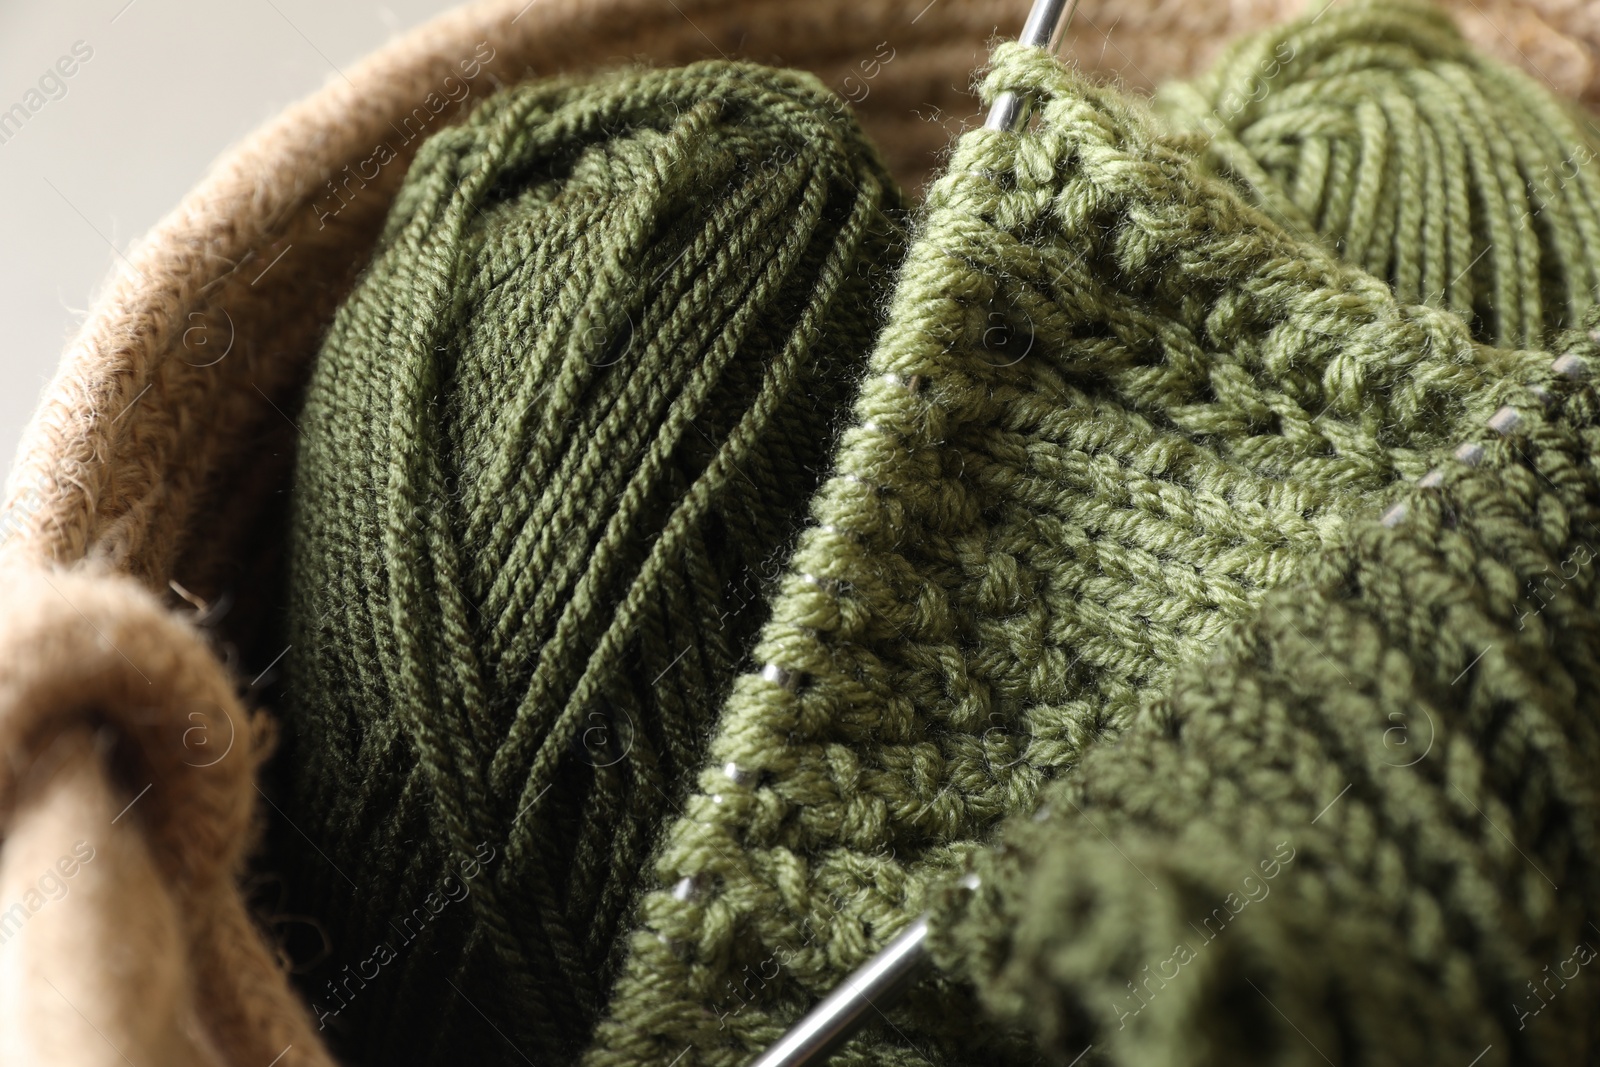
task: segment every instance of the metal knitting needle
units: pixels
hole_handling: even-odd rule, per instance
[[[930,964],[926,947],[928,921],[925,915],[857,970],[757,1060],[750,1067],[818,1067],[857,1032],[870,1015],[894,1004],[923,977]],[[1055,54],[1079,0],[1034,0],[1019,41]],[[986,129],[1019,131],[1029,119],[1033,101],[1008,91],[997,97],[985,121]],[[970,874],[963,884],[976,889],[976,879]]]
[[[893,1003],[920,980],[929,965],[925,945],[929,925],[924,916],[849,977],[754,1063],[751,1067],[809,1067],[823,1063],[861,1028],[869,1013]]]
[[[1022,44],[1040,48],[1054,56],[1077,7],[1078,0],[1034,0],[1019,40]],[[1017,131],[1024,127],[1030,115],[1033,102],[1007,90],[995,100],[986,118],[985,128],[1000,131]]]

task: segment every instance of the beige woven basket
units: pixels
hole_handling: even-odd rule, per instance
[[[132,252],[71,345],[26,433],[0,516],[0,804],[0,1063],[226,1065],[253,1067],[332,1063],[238,887],[257,823],[272,813],[254,778],[270,747],[270,718],[252,709],[250,677],[283,651],[267,643],[266,619],[295,444],[298,396],[324,328],[364,262],[417,142],[499,84],[531,76],[640,59],[665,65],[720,54],[809,69],[850,98],[901,180],[916,189],[975,105],[967,89],[991,38],[1018,32],[1028,0],[489,0],[447,14],[389,45],[234,148]],[[1084,66],[1142,88],[1201,66],[1225,40],[1299,8],[1292,0],[1084,0],[1065,47]],[[1473,40],[1573,97],[1600,103],[1600,5],[1591,0],[1452,0]],[[233,605],[219,627],[198,627],[197,610],[227,597]]]

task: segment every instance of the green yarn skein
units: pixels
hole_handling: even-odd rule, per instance
[[[1164,86],[1155,105],[1174,126],[1203,139],[1206,164],[1244,186],[1259,205],[1290,229],[1330,239],[1343,257],[1388,282],[1403,302],[1446,307],[1468,320],[1480,340],[1500,345],[1539,346],[1554,332],[1577,324],[1600,290],[1600,168],[1591,165],[1600,154],[1594,120],[1523,73],[1482,56],[1465,41],[1444,12],[1411,4],[1380,6],[1337,4],[1310,18],[1238,41],[1201,79]]]
[[[305,402],[293,508],[289,670],[279,788],[287,821],[273,849],[300,906],[328,930],[332,953],[302,984],[338,1049],[369,1062],[521,1062],[508,1045],[542,1063],[567,1062],[587,1036],[619,961],[623,923],[660,823],[677,809],[714,713],[764,616],[764,597],[820,477],[848,392],[859,375],[900,244],[901,197],[850,115],[809,75],[713,61],[678,70],[528,84],[498,94],[423,145],[392,210],[373,262],[339,312],[316,362]]]
[[[1593,545],[1600,542],[1600,310],[1592,305],[1596,249],[1572,279],[1555,272],[1574,300],[1543,323],[1519,320],[1544,348],[1490,387],[1496,415],[1460,424],[1433,452],[1430,473],[1363,515],[1209,647],[1190,652],[1111,744],[1090,746],[1071,773],[1041,789],[1039,808],[1006,824],[1001,844],[977,854],[978,892],[942,891],[933,923],[935,955],[949,972],[967,978],[998,1021],[1026,1027],[1049,1057],[1066,1064],[1092,1047],[1099,1063],[1145,1067],[1187,1067],[1228,1062],[1280,1065],[1462,1063],[1566,1064],[1594,1062],[1596,989],[1580,976],[1600,943],[1589,906],[1600,892],[1600,591]],[[1039,131],[1014,149],[1018,192],[1037,193],[1033,151],[1054,139],[1072,181],[1122,181],[1140,161],[1138,124],[1050,63],[1004,48],[985,91],[1028,89],[1045,100]],[[1399,35],[1436,27],[1436,13],[1411,4],[1351,3],[1324,54],[1327,68],[1357,70]],[[1003,144],[964,144],[951,170],[1005,175]],[[1156,233],[1187,204],[1178,179],[1172,206],[1129,204],[1130,228]],[[959,228],[976,183],[956,177],[938,193],[946,227]],[[1240,56],[1328,32],[1322,23],[1303,22],[1240,47]],[[1034,241],[1084,223],[1067,209],[1025,227]],[[1260,284],[1291,284],[1289,267],[1261,265]],[[1499,70],[1476,85],[1496,92],[1517,77]],[[1462,322],[1485,323],[1481,299],[1459,309]],[[1544,127],[1523,133],[1551,148],[1563,142]],[[1371,98],[1382,99],[1391,71],[1376,74]],[[1564,250],[1542,245],[1547,270]],[[1225,149],[1196,160],[1203,174]],[[1570,118],[1545,99],[1561,130]],[[1324,315],[1345,312],[1326,294]],[[1271,184],[1247,190],[1270,202]]]
[[[1508,400],[1567,395],[1547,380],[1550,355],[1475,343],[1506,331],[1472,266],[1470,299],[1402,300],[1341,234],[1373,232],[1273,191],[1304,185],[1265,147],[1256,173],[1032,51],[1005,46],[987,85],[1042,97],[1040,125],[1026,135],[970,133],[934,191],[859,390],[855,389],[895,251],[894,193],[854,128],[807,78],[726,65],[515,89],[424,148],[397,204],[376,263],[336,321],[308,394],[293,543],[292,666],[281,791],[298,833],[280,826],[275,855],[336,946],[305,988],[347,1052],[408,1062],[582,1060],[591,1067],[742,1065],[931,902],[941,904],[940,959],[977,990],[943,977],[844,1050],[843,1064],[1034,1063],[1039,1045],[1070,1060],[1087,1030],[1079,982],[1121,981],[1138,914],[1087,940],[1006,855],[1067,871],[1092,831],[1052,823],[984,860],[994,895],[950,905],[938,890],[1007,820],[1099,764],[1103,791],[1059,795],[1113,806],[1145,798],[1180,823],[1206,803],[1207,758],[1245,806],[1298,814],[1340,762],[1266,731],[1258,750],[1293,766],[1254,776],[1214,727],[1174,782],[1137,775],[1163,693],[1192,690],[1214,652],[1230,685],[1313,700],[1250,654],[1296,630],[1259,623],[1273,588],[1313,589],[1295,626],[1330,617],[1348,544],[1372,545],[1372,517]],[[1461,483],[1505,523],[1487,532],[1487,578],[1500,597],[1540,565],[1583,508],[1580,461],[1513,471],[1520,499]],[[1383,7],[1346,0],[1326,55],[1369,55],[1395,19]],[[1445,254],[1408,253],[1430,280],[1466,247],[1509,279],[1526,273],[1475,242],[1473,212],[1446,215]],[[1583,287],[1558,282],[1511,333],[1574,320]],[[1477,561],[1462,553],[1420,574],[1448,599]],[[1539,241],[1538,276],[1560,275],[1565,236],[1527,219]],[[1142,1032],[1136,1051],[1179,1051],[1197,1027]],[[1430,678],[1460,661],[1466,635],[1418,669]],[[357,972],[380,942],[396,948],[374,979],[351,982]],[[1321,840],[1334,860],[1364,839],[1343,828]],[[463,883],[469,898],[417,915],[425,899]],[[1450,846],[1500,865],[1486,834]],[[1425,597],[1387,577],[1388,609]],[[1121,820],[1140,839],[1161,840],[1138,813]],[[1488,475],[1517,466],[1510,448],[1490,457]],[[1406,635],[1446,624],[1399,614]],[[1117,865],[1098,844],[1090,883]],[[977,1021],[974,997],[1014,1027]],[[834,448],[833,429],[854,394],[853,417]],[[1541,471],[1566,481],[1542,497]]]
[[[1510,638],[1524,583],[1575,560],[1572,541],[1596,522],[1594,393],[1566,376],[1597,354],[1586,333],[1544,351],[1486,347],[1454,311],[1407,302],[1312,233],[1281,227],[1135,101],[1089,83],[1035,48],[998,47],[983,94],[1016,91],[1040,102],[1028,131],[967,133],[930,192],[852,417],[760,637],[754,667],[735,681],[692,795],[668,828],[623,970],[584,1067],[742,1067],[933,902],[941,973],[855,1037],[839,1065],[1118,1063],[1324,1062],[1245,980],[1286,974],[1290,1019],[1321,1011],[1317,1043],[1332,1062],[1430,1062],[1428,1044],[1503,1064],[1516,1046],[1553,1063],[1583,1042],[1576,994],[1523,1043],[1501,991],[1570,956],[1588,894],[1556,894],[1471,805],[1478,804],[1561,885],[1594,886],[1593,701],[1568,698],[1595,689],[1593,563],[1560,611],[1559,650],[1538,650],[1558,626],[1518,636],[1510,671],[1491,655],[1451,686],[1489,641]],[[1117,1009],[1140,1004],[1128,989],[1174,953],[1161,939],[1224,902],[1284,838],[1306,849],[1206,955],[1121,1033]],[[1418,695],[1440,719],[1441,747],[1414,769],[1385,739],[1400,720],[1425,744]],[[944,895],[969,860],[986,876],[978,896]],[[1398,500],[1413,508],[1416,526],[1392,530],[1378,520]],[[1358,998],[1361,952],[1389,939]],[[1481,473],[1453,457],[1461,443],[1482,441]],[[1154,888],[1117,853],[1126,832]],[[1294,914],[1337,919],[1315,941]],[[1389,8],[1345,0],[1381,30]],[[1362,50],[1365,21],[1343,23],[1348,48]],[[1263,948],[1273,953],[1260,971],[1235,965]]]

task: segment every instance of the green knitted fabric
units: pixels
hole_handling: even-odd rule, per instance
[[[978,896],[947,888],[936,905],[935,950],[946,968],[971,980],[994,1015],[1025,1027],[1063,1063],[1094,1047],[1102,1064],[1581,1063],[1593,1059],[1600,1037],[1583,976],[1600,940],[1585,903],[1600,889],[1600,794],[1592,782],[1600,757],[1600,601],[1592,571],[1600,525],[1598,398],[1585,381],[1600,355],[1600,313],[1590,311],[1585,329],[1556,336],[1550,363],[1495,394],[1505,405],[1380,519],[1373,513],[1205,654],[1191,657],[1116,744],[1097,748],[976,862]],[[1386,278],[1400,297],[1451,307],[1485,337],[1540,339],[1592,306],[1600,273],[1590,129],[1521,75],[1475,57],[1437,12],[1411,5],[1357,4],[1242,43],[1197,85],[1164,88],[1165,113],[1184,127],[1217,133],[1199,157],[1292,229],[1313,222],[1345,257]]]
[[[1099,1063],[1163,1067],[1234,1062],[1285,1065],[1584,1064],[1600,1051],[1593,968],[1600,942],[1591,906],[1600,888],[1600,563],[1600,394],[1550,369],[1502,395],[1519,417],[1474,434],[1481,461],[1446,460],[1438,477],[1405,493],[1402,511],[1360,523],[1345,548],[1325,554],[1205,656],[1194,658],[1116,744],[1092,751],[1069,778],[1046,789],[1037,815],[1009,826],[1003,845],[978,857],[979,892],[946,894],[935,927],[938,958],[973,981],[994,1013],[1028,1026],[1062,1063],[1094,1045]],[[1600,330],[1567,335],[1559,369],[1585,377],[1600,364]]]
[[[1324,1051],[1382,1062],[1371,1036],[1421,1020],[1387,1055],[1415,1059],[1455,1011],[1475,1017],[1439,1042],[1550,1054],[1579,1047],[1566,1006],[1537,1020],[1559,1033],[1516,1045],[1497,1001],[1531,959],[1565,960],[1574,911],[1509,867],[1518,846],[1559,884],[1585,885],[1593,814],[1576,769],[1591,746],[1562,697],[1590,680],[1581,610],[1565,643],[1506,668],[1486,654],[1453,692],[1437,679],[1517,613],[1518,590],[1590,516],[1589,394],[1552,378],[1552,353],[1481,344],[1541,337],[1592,303],[1592,281],[1564,279],[1589,238],[1536,221],[1534,246],[1479,247],[1495,210],[1479,181],[1516,185],[1466,150],[1467,213],[1419,214],[1397,186],[1330,162],[1321,202],[1307,194],[1318,148],[1293,161],[1238,122],[1232,152],[1027,48],[1000,46],[984,87],[1041,101],[1033,129],[966,134],[928,199],[881,328],[872,319],[894,235],[868,231],[895,198],[849,120],[796,76],[727,66],[515,89],[428,145],[408,179],[376,264],[334,325],[308,396],[297,505],[286,809],[316,847],[282,831],[285,864],[337,945],[308,992],[380,938],[483,841],[497,850],[469,891],[330,1021],[353,1054],[410,1061],[583,1062],[587,1067],[743,1065],[929,905],[944,971],[843,1050],[841,1064],[1032,1063],[1045,1051],[1134,1063],[1301,1056],[1244,996],[1251,978],[1287,1013],[1322,1011]],[[1196,970],[1127,1026],[1102,999],[1170,956],[1145,952],[1237,872],[1273,857],[1281,824],[1300,826],[1257,931],[1232,927]],[[1424,8],[1348,0],[1316,26],[1298,26],[1309,84],[1396,64],[1405,33],[1416,61],[1477,72]],[[1418,735],[1412,692],[1438,721],[1440,766],[1372,769],[1397,723]],[[1154,862],[1146,885],[1071,806],[1097,807]],[[1476,469],[1440,464],[1493,421],[1507,430]],[[1466,248],[1484,257],[1439,298],[1426,289]],[[972,897],[948,888],[973,863],[988,880]],[[1465,819],[1464,792],[1516,845]],[[1348,991],[1363,957],[1384,972],[1369,990]],[[1255,971],[1237,962],[1264,944],[1278,961]],[[1354,158],[1330,120],[1329,160]],[[729,610],[741,584],[764,605]],[[1377,1019],[1379,989],[1405,1007]]]
[[[619,934],[659,825],[677,810],[714,713],[764,616],[764,599],[816,485],[873,335],[899,245],[899,195],[850,116],[811,76],[711,62],[680,70],[539,83],[503,92],[424,145],[405,180],[373,263],[333,322],[307,390],[294,501],[288,671],[276,860],[295,893],[292,907],[326,929],[331,951],[302,983],[334,1046],[360,1062],[567,1062],[587,1035],[618,963]]]
[[[1600,288],[1600,178],[1594,120],[1522,73],[1483,57],[1467,44],[1444,13],[1411,3],[1330,5],[1317,17],[1241,40],[1198,81],[1162,87],[1156,105],[1173,126],[1203,139],[1206,166],[1241,183],[1255,201],[1286,227],[1331,238],[1344,257],[1389,282],[1401,301],[1446,306],[1471,322],[1481,341],[1537,347],[1551,330],[1575,324]]]
[[[1085,752],[1145,718],[1178,669],[1238,647],[1237,627],[1284,616],[1266,591],[1323,574],[1367,540],[1375,517],[1463,441],[1477,440],[1500,405],[1550,377],[1551,353],[1483,347],[1456,313],[1398,301],[1386,283],[1261,215],[1186,137],[1168,138],[1133,102],[1085,81],[1035,50],[1001,45],[983,94],[1013,90],[1041,100],[1038,124],[1024,135],[977,131],[965,135],[929,199],[830,479],[819,493],[748,673],[737,679],[686,812],[670,826],[608,1014],[583,1062],[592,1067],[653,1063],[744,1064],[933,901],[945,975],[921,987],[838,1054],[841,1064],[1035,1063],[1039,1042],[1068,1061],[1109,1034],[1102,1012],[1086,1027],[1079,989],[1106,987],[1176,889],[1153,889],[1123,911],[1097,898],[1116,923],[1083,964],[1069,954],[1085,927],[1048,887],[1093,833],[1085,822],[1030,849],[1044,884],[994,858],[980,864],[995,885],[969,906],[943,891],[1009,814],[1027,818],[1050,780],[1077,781]],[[1174,1063],[1259,1053],[1238,1030],[1207,1030],[1195,1011],[1133,1051],[1159,1050]],[[1247,798],[1270,814],[1279,797],[1332,799],[1345,766],[1321,754],[1273,771],[1289,783]],[[1106,785],[1160,796],[1161,829],[1203,817],[1204,789],[1138,777],[1147,760]],[[1504,933],[1499,990],[1571,920]],[[1420,601],[1403,603],[1415,640],[1439,642],[1453,665],[1470,639]],[[1396,897],[1437,891],[1439,871],[1388,863],[1359,869]],[[1482,882],[1472,903],[1482,920],[1520,923],[1523,901]],[[1411,929],[1380,913],[1366,920],[1396,942],[1475,935],[1470,927]],[[1408,998],[1430,1001],[1430,1025],[1467,1000],[1434,995],[1425,973],[1409,973]],[[1247,700],[1273,662],[1240,657],[1226,679]],[[1295,953],[1296,926],[1273,942],[1283,967],[1319,971],[1319,958]],[[1495,575],[1506,604],[1546,555]],[[1326,860],[1291,864],[1315,900],[1320,873],[1343,877]],[[1100,840],[1087,861],[1123,879],[1117,846]],[[1369,678],[1378,652],[1329,646]],[[1499,862],[1508,852],[1478,824],[1461,830]],[[1536,513],[1573,507],[1522,486]],[[1202,782],[1212,750],[1199,750],[1182,767]],[[1243,743],[1224,750],[1249,776],[1254,751]],[[975,988],[1001,1025],[981,1022],[969,999]],[[1220,817],[1195,847],[1231,840]],[[1423,835],[1444,810],[1422,806],[1414,816]],[[1307,681],[1323,694],[1336,668],[1323,664]],[[1241,985],[1226,985],[1207,1004],[1231,1005]],[[1223,1035],[1185,1061],[1187,1041]],[[1276,706],[1278,731],[1303,722]],[[1538,786],[1524,817],[1543,819]],[[1251,1004],[1228,1017],[1254,1024]]]

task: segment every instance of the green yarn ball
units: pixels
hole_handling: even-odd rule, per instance
[[[1212,168],[1242,184],[1279,223],[1304,234],[1321,234],[1348,260],[1389,283],[1402,302],[1446,307],[1466,318],[1484,343],[1532,347],[1577,324],[1600,288],[1600,169],[1592,165],[1600,151],[1595,122],[1530,77],[1476,52],[1442,11],[1418,4],[1344,4],[1331,5],[1323,15],[1242,39],[1200,80],[1163,87],[1156,104],[1176,126],[1206,140],[1204,157]]]
[[[620,935],[661,822],[676,812],[714,716],[764,617],[764,598],[825,466],[838,418],[861,371],[901,240],[902,198],[853,120],[810,75],[714,61],[678,70],[534,83],[505,91],[423,145],[396,200],[373,262],[337,315],[307,387],[292,518],[289,674],[278,785],[286,821],[273,851],[301,909],[325,926],[332,951],[302,982],[336,1049],[369,1062],[567,1062],[586,1038],[619,961]]]
[[[1595,303],[1599,196],[1561,164],[1592,142],[1583,123],[1525,81],[1477,58],[1422,6],[1349,1],[1241,45],[1208,78],[1164,91],[1158,116],[1028,48],[1001,45],[985,89],[1036,99],[1040,121],[1022,134],[972,131],[930,192],[916,243],[900,268],[900,199],[855,125],[809,77],[725,63],[517,87],[427,143],[407,177],[373,264],[336,319],[307,394],[291,548],[290,657],[273,858],[332,948],[302,984],[339,1053],[365,1061],[740,1067],[931,902],[942,974],[842,1052],[846,1064],[1032,1063],[1041,1055],[1135,1063],[1314,1059],[1241,980],[1257,978],[1339,1056],[1395,1063],[1521,1041],[1497,998],[1577,934],[1583,896],[1556,899],[1469,807],[1481,801],[1561,884],[1592,888],[1596,813],[1581,771],[1595,751],[1592,571],[1575,586],[1587,599],[1513,633],[1520,588],[1594,523],[1593,392],[1558,377],[1545,343]],[[1122,1037],[1119,996],[1179,929],[1271,857],[1288,871],[1242,925]],[[1383,746],[1392,711],[1435,710],[1443,747],[1409,778]],[[1575,996],[1523,1047],[1550,1063],[1579,1048]],[[1470,465],[1447,462],[1512,402],[1527,416]],[[982,894],[947,898],[941,890],[970,858],[985,875]],[[1600,361],[1588,331],[1558,338],[1581,367]],[[1411,509],[1410,527],[1376,521],[1397,500]],[[1492,640],[1515,661],[1472,659]],[[1293,860],[1273,851],[1291,822]]]
[[[754,669],[736,681],[693,795],[667,833],[623,973],[584,1067],[744,1067],[931,902],[938,974],[863,1029],[836,1059],[841,1066],[1462,1063],[1514,1063],[1536,1046],[1544,1063],[1583,1063],[1577,985],[1523,1037],[1507,995],[1574,952],[1592,884],[1594,727],[1594,647],[1593,564],[1526,632],[1516,630],[1525,581],[1580,566],[1571,541],[1595,524],[1594,393],[1569,377],[1598,359],[1586,332],[1550,352],[1485,347],[1453,311],[1401,303],[1384,280],[1335,257],[1324,238],[1280,227],[1124,93],[1093,86],[1039,49],[998,46],[983,96],[1016,91],[1037,104],[1028,130],[968,132],[931,189],[847,432],[759,643],[755,661],[805,681],[793,689]],[[1207,950],[1187,925],[1238,907],[1272,871],[1271,891]],[[1394,727],[1425,748],[1425,707],[1437,723],[1439,745],[1412,769]],[[1477,804],[1563,889],[1558,895],[1472,805]],[[983,888],[941,899],[971,857]],[[1204,954],[1171,980],[1180,935]],[[1390,7],[1345,0],[1383,27]],[[1412,514],[1400,527],[1380,521],[1399,502]]]

